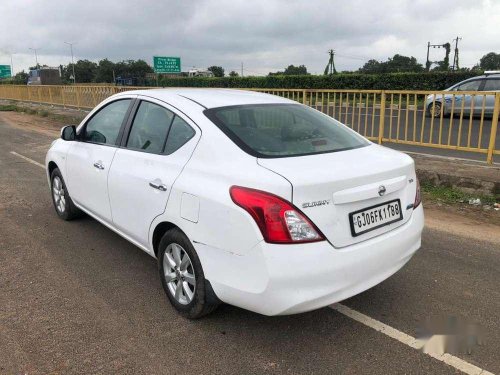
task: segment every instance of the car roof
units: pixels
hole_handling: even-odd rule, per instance
[[[119,93],[135,94],[152,97],[167,102],[173,99],[186,98],[206,108],[212,108],[237,105],[254,104],[291,103],[297,103],[295,102],[278,96],[247,90],[204,88],[164,88],[160,89],[138,90]]]
[[[491,78],[496,79],[500,78],[500,73],[489,73],[491,74],[486,74],[473,77],[466,79],[458,83],[461,83],[473,80],[482,79],[487,79]]]

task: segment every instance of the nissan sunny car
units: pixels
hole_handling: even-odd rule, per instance
[[[198,318],[212,311],[222,302],[267,315],[292,314],[320,308],[355,295],[383,281],[403,267],[420,247],[424,216],[413,160],[405,154],[374,144],[332,118],[304,105],[276,96],[246,91],[215,89],[156,89],[120,93],[103,101],[77,126],[63,127],[60,139],[54,141],[46,156],[47,174],[56,213],[66,221],[86,213],[158,260],[159,275],[168,299],[179,312],[189,318]]]

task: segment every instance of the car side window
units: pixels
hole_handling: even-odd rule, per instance
[[[101,109],[87,122],[82,135],[81,141],[102,144],[115,145],[125,116],[130,105],[131,99],[123,99],[110,103]]]
[[[500,91],[500,79],[487,79],[485,85],[483,89],[483,91]]]
[[[129,149],[139,150],[151,153],[161,153],[174,116],[172,112],[158,105],[146,101],[142,101],[133,121],[131,130],[128,139],[126,147]]]
[[[466,82],[458,86],[457,91],[478,91],[481,83],[483,81],[479,80],[476,80],[472,81]]]
[[[165,154],[171,154],[176,151],[180,148],[186,143],[195,135],[195,131],[186,122],[176,115],[173,121],[167,140],[165,148]]]

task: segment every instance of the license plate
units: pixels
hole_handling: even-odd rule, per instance
[[[400,199],[390,201],[350,213],[349,216],[352,236],[357,236],[362,234],[393,223],[403,219],[401,208]]]

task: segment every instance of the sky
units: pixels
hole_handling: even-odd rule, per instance
[[[290,64],[307,66],[309,72],[322,73],[328,61],[328,49],[336,50],[335,63],[338,71],[359,69],[368,59],[385,60],[397,53],[416,57],[420,63],[425,64],[428,40],[433,44],[453,43],[453,39],[459,35],[460,65],[466,67],[474,66],[484,54],[493,51],[500,54],[500,0],[385,0],[367,1],[311,0],[307,1],[279,0],[140,0],[136,1],[112,0],[89,1],[61,0],[3,0],[0,12],[0,64],[11,64],[11,55],[15,73],[35,64],[34,51],[29,48],[37,48],[38,63],[57,66],[71,61],[70,46],[64,42],[74,42],[74,58],[96,61],[105,58],[115,61],[127,59],[143,59],[152,65],[152,56],[180,56],[183,72],[193,67],[204,68],[213,65],[223,66],[227,74],[231,69],[240,73],[242,62],[244,75],[264,75],[271,71],[282,70]],[[430,60],[443,60],[444,49],[431,49]]]

